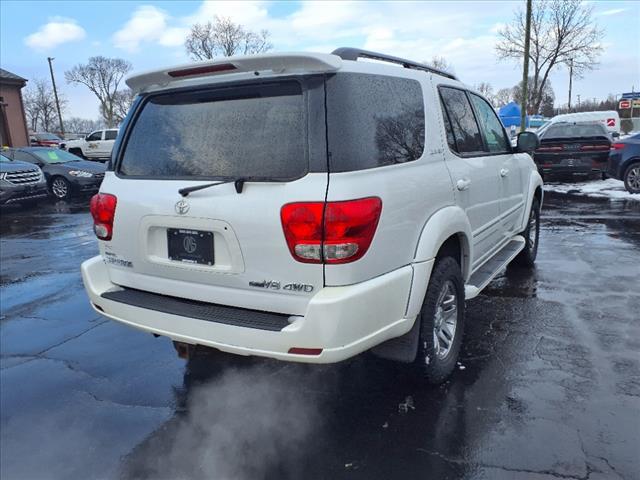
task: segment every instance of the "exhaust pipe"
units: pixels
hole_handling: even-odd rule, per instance
[[[196,346],[183,342],[173,341],[173,345],[178,355],[178,357],[187,360],[192,356]]]

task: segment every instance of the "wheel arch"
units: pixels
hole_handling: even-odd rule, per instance
[[[407,307],[406,316],[411,317],[417,316],[421,310],[431,276],[431,272],[437,258],[445,255],[454,257],[460,265],[463,279],[466,283],[470,273],[473,255],[471,226],[464,211],[459,206],[449,206],[440,210],[430,217],[423,227],[416,249],[413,264],[413,278]]]
[[[472,255],[472,233],[470,224],[464,211],[459,206],[449,206],[438,211],[429,218],[422,229],[416,248],[414,259],[415,263],[427,261],[436,258],[443,251],[454,252],[461,267],[462,274],[465,281],[470,272]]]
[[[625,175],[630,166],[635,163],[640,163],[640,156],[634,156],[627,159],[623,162],[621,164],[620,171],[621,169],[620,176],[621,178]]]

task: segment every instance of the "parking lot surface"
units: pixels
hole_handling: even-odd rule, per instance
[[[276,479],[291,478],[552,479],[640,479],[640,202],[599,200],[552,193],[545,198],[538,262],[535,270],[508,269],[477,298],[468,303],[465,339],[459,367],[447,383],[433,387],[418,382],[407,367],[363,355],[337,365],[308,366],[215,353],[193,357],[188,363],[177,358],[169,340],[151,336],[102,318],[89,307],[79,274],[80,263],[98,252],[85,201],[52,203],[27,210],[3,210],[0,231],[1,273],[0,362],[0,476],[3,480],[49,478],[141,478]]]

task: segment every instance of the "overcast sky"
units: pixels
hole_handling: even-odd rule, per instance
[[[127,1],[48,1],[38,2],[1,0],[0,5],[0,61],[3,68],[28,79],[49,78],[47,56],[55,57],[54,66],[59,88],[70,102],[65,115],[98,118],[98,103],[86,87],[65,85],[63,72],[93,55],[126,58],[138,71],[188,62],[183,44],[190,25],[196,22],[204,22],[216,15],[228,16],[252,29],[269,29],[275,51],[306,51],[329,52],[340,46],[361,47],[421,61],[430,59],[435,55],[444,56],[463,82],[474,85],[482,81],[488,82],[496,89],[514,86],[520,78],[520,67],[512,63],[497,61],[494,48],[497,30],[512,19],[514,11],[525,1],[471,2],[360,2],[178,1],[141,2]],[[574,94],[586,98],[605,98],[608,93],[620,93],[640,88],[640,1],[594,1],[593,5],[597,22],[605,31],[604,52],[598,70],[574,82]],[[551,78],[558,105],[567,101],[568,73],[560,68]]]

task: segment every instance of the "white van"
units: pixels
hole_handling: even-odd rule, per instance
[[[575,123],[580,123],[595,122],[602,123],[610,134],[616,133],[620,135],[620,118],[617,111],[611,110],[613,111],[605,111],[583,112],[571,113],[558,115],[552,118],[549,122],[545,124],[535,132],[539,135],[551,125],[558,122]]]

